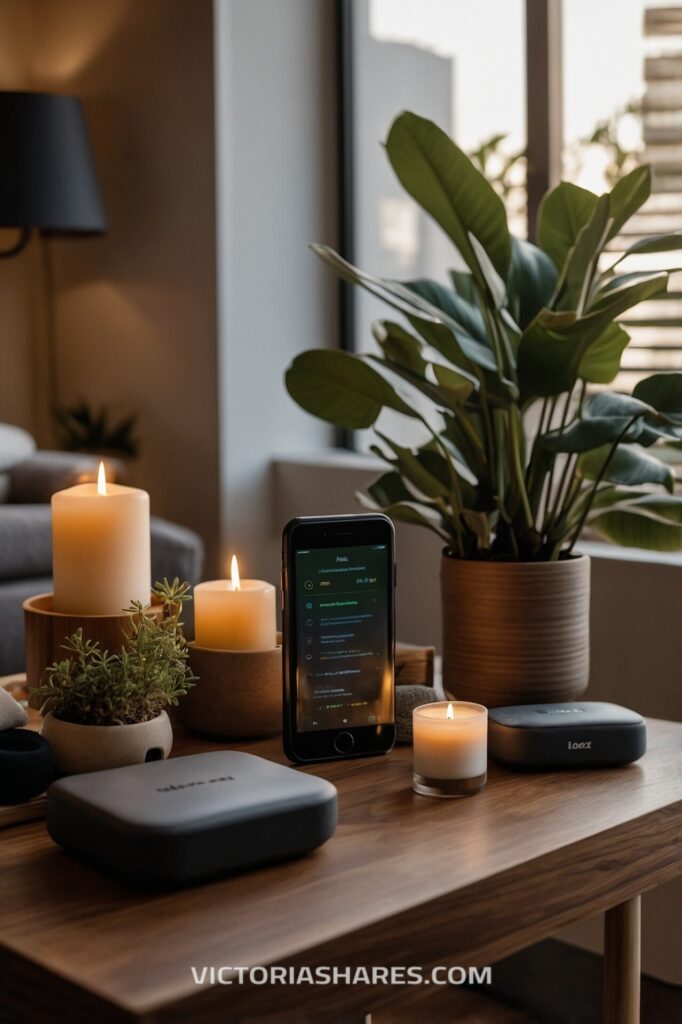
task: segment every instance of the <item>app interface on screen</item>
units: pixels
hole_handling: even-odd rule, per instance
[[[298,672],[297,726],[299,731],[351,728],[385,723],[392,721],[392,673],[389,646],[388,615],[388,591],[391,569],[388,545],[366,545],[296,551]]]

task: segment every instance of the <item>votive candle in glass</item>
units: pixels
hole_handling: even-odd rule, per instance
[[[479,704],[461,701],[444,701],[419,706],[413,710],[413,788],[418,794],[437,797],[456,797],[475,794],[486,784],[487,771],[487,709]]]

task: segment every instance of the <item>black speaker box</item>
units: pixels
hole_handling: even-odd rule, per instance
[[[523,705],[493,708],[489,710],[489,728],[488,743],[490,756],[513,769],[530,770],[589,768],[619,766],[638,760],[646,752],[646,725],[642,716],[631,710],[610,703],[577,701],[564,703]]]

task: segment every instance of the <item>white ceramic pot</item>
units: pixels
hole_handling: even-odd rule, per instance
[[[75,724],[61,720],[48,713],[41,726],[41,734],[50,745],[59,774],[66,775],[104,770],[166,758],[170,752],[173,740],[172,727],[167,714],[164,710],[156,718],[141,723],[107,726]]]

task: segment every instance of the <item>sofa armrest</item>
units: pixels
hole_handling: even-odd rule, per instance
[[[151,528],[152,585],[165,577],[171,580],[176,576],[194,585],[201,579],[204,557],[204,548],[200,537],[189,529],[156,517],[151,518]]]
[[[17,580],[40,576],[50,576],[52,571],[51,508],[49,504],[29,504],[25,505],[0,505],[0,581]],[[199,536],[189,529],[152,516],[151,528],[152,583],[167,577],[171,579],[176,576],[193,584],[200,580],[203,564],[203,545]]]
[[[98,456],[80,453],[45,450],[36,452],[26,459],[12,467],[8,472],[9,482],[8,502],[15,504],[49,504],[52,494],[56,491],[81,483],[96,480],[100,460]],[[125,467],[121,460],[106,458],[107,479],[111,482],[121,482],[125,475]]]
[[[52,569],[51,509],[49,504],[35,505],[6,505],[0,505],[0,581],[17,580],[41,576],[50,576]]]

